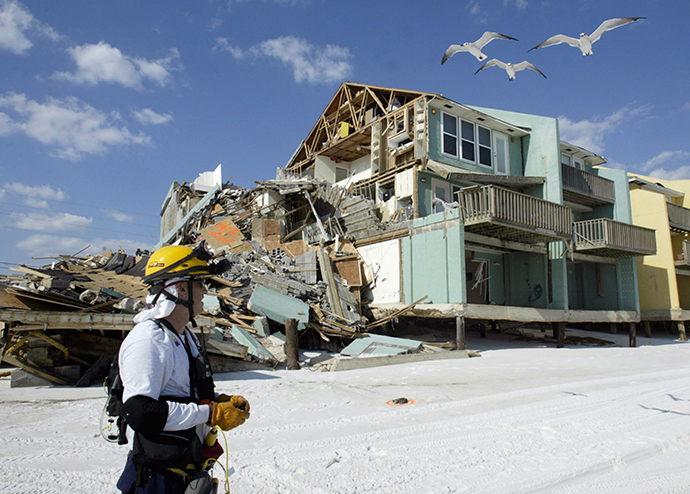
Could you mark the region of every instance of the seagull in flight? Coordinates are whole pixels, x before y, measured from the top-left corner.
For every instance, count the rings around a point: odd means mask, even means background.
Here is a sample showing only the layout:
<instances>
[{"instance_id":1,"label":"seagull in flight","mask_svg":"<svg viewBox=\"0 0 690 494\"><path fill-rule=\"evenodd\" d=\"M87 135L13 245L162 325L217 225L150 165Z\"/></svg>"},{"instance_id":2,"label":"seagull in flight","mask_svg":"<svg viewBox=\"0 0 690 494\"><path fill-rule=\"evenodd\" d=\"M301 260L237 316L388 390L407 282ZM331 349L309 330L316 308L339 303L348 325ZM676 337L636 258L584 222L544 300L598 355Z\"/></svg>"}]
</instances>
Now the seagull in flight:
<instances>
[{"instance_id":1,"label":"seagull in flight","mask_svg":"<svg viewBox=\"0 0 690 494\"><path fill-rule=\"evenodd\" d=\"M450 45L443 57L441 64L443 64L456 53L462 51L469 52L480 61L482 61L487 58L485 54L482 53L481 49L490 42L495 39L517 40L518 39L495 32L490 32L486 31L476 42L466 42L461 45L455 44Z\"/></svg>"},{"instance_id":2,"label":"seagull in flight","mask_svg":"<svg viewBox=\"0 0 690 494\"><path fill-rule=\"evenodd\" d=\"M517 64L505 63L497 59L491 59L482 65L475 73L475 75L482 70L489 67L493 66L497 66L506 70L510 81L514 81L516 72L526 69L530 69L540 74L545 78L546 77L538 68L528 61L524 61Z\"/></svg>"},{"instance_id":3,"label":"seagull in flight","mask_svg":"<svg viewBox=\"0 0 690 494\"><path fill-rule=\"evenodd\" d=\"M624 18L615 18L604 21L590 36L585 33L581 33L579 39L574 38L561 34L553 36L529 50L530 51L540 48L556 45L562 43L566 43L571 46L579 48L582 52L583 56L587 56L592 54L592 44L600 39L603 33L647 17L626 17Z\"/></svg>"}]
</instances>

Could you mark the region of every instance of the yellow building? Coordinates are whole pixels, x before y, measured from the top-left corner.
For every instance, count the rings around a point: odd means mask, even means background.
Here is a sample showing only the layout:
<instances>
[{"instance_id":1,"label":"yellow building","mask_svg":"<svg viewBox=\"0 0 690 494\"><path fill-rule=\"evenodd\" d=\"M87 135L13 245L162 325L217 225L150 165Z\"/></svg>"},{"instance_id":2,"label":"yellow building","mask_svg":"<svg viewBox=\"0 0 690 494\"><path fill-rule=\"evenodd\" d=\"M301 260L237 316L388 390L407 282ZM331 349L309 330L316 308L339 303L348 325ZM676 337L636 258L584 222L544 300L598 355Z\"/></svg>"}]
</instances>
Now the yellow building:
<instances>
[{"instance_id":1,"label":"yellow building","mask_svg":"<svg viewBox=\"0 0 690 494\"><path fill-rule=\"evenodd\" d=\"M637 269L640 298L641 320L645 323L662 323L676 325L682 339L685 339L685 322L690 320L690 180L666 180L634 174L629 174L630 197L634 224L655 229L657 250L656 254L637 258Z\"/></svg>"}]
</instances>

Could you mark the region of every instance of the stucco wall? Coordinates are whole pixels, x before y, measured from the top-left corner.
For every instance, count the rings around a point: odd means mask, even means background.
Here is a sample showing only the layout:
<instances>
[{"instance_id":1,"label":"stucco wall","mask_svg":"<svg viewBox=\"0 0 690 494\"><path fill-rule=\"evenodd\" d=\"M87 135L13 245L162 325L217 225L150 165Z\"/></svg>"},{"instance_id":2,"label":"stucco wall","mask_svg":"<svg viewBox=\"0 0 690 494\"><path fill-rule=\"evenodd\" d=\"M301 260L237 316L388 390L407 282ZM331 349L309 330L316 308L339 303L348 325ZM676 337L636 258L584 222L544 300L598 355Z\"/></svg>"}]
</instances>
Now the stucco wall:
<instances>
[{"instance_id":1,"label":"stucco wall","mask_svg":"<svg viewBox=\"0 0 690 494\"><path fill-rule=\"evenodd\" d=\"M642 190L630 190L632 213L634 224L656 230L656 243L657 251L656 255L640 257L637 258L637 268L641 310L660 310L680 307L673 257L673 250L671 236L668 227L668 214L665 195Z\"/></svg>"}]
</instances>

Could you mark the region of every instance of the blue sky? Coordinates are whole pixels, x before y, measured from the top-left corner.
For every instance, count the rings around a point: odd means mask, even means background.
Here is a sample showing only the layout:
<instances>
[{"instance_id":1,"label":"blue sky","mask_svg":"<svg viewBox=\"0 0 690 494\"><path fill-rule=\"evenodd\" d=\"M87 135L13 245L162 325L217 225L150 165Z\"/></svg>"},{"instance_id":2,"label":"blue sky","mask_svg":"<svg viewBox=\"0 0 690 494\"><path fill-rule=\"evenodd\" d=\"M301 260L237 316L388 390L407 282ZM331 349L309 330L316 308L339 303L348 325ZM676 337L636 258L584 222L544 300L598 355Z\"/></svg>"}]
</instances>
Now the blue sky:
<instances>
[{"instance_id":1,"label":"blue sky","mask_svg":"<svg viewBox=\"0 0 690 494\"><path fill-rule=\"evenodd\" d=\"M92 253L122 247L129 253L154 245L158 239L160 206L172 182L194 181L198 174L223 164L223 179L248 188L274 175L288 161L343 81L438 93L460 103L560 118L561 138L607 157L610 166L663 178L690 179L690 55L689 2L685 0L520 0L390 1L267 0L29 1L0 1L0 274L15 263L38 265L50 262L31 258L74 253L89 245ZM441 66L441 58L450 44L477 40L485 30L500 32L520 41L495 40L483 48L488 57L515 63L528 59L549 78L526 69L510 82L505 71L495 66L474 75L481 63L467 53L459 53ZM527 51L554 34L592 33L604 19L634 16L648 18L603 34L588 58L566 44Z\"/></svg>"}]
</instances>

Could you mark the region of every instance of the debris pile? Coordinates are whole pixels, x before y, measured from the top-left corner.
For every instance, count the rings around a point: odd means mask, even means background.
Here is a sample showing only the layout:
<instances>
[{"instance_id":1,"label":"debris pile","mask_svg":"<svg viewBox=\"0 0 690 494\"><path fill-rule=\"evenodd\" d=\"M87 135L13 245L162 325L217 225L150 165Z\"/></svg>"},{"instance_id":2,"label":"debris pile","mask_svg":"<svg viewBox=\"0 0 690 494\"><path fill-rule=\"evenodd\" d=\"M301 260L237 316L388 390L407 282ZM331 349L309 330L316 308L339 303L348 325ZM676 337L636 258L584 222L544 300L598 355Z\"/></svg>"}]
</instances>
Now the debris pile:
<instances>
[{"instance_id":1,"label":"debris pile","mask_svg":"<svg viewBox=\"0 0 690 494\"><path fill-rule=\"evenodd\" d=\"M286 360L283 329L288 319L297 321L300 347L337 352L381 322L370 322L362 315L374 277L358 253L356 244L405 234L410 226L405 222L381 222L376 203L362 196L353 196L344 189L308 178L285 177L279 173L279 179L259 183L251 190L228 184L205 186L195 183L173 184L162 208L161 243L190 245L205 240L217 256L229 258L232 268L221 276L212 277L204 304L206 313L197 320L216 372L239 369L258 364L273 367ZM131 325L134 314L144 309L147 290L141 279L150 252L138 251L134 256L118 251L86 256L57 256L49 266L11 268L13 275L0 277L0 322L4 324L2 360L51 383L87 385L101 378Z\"/></svg>"}]
</instances>

